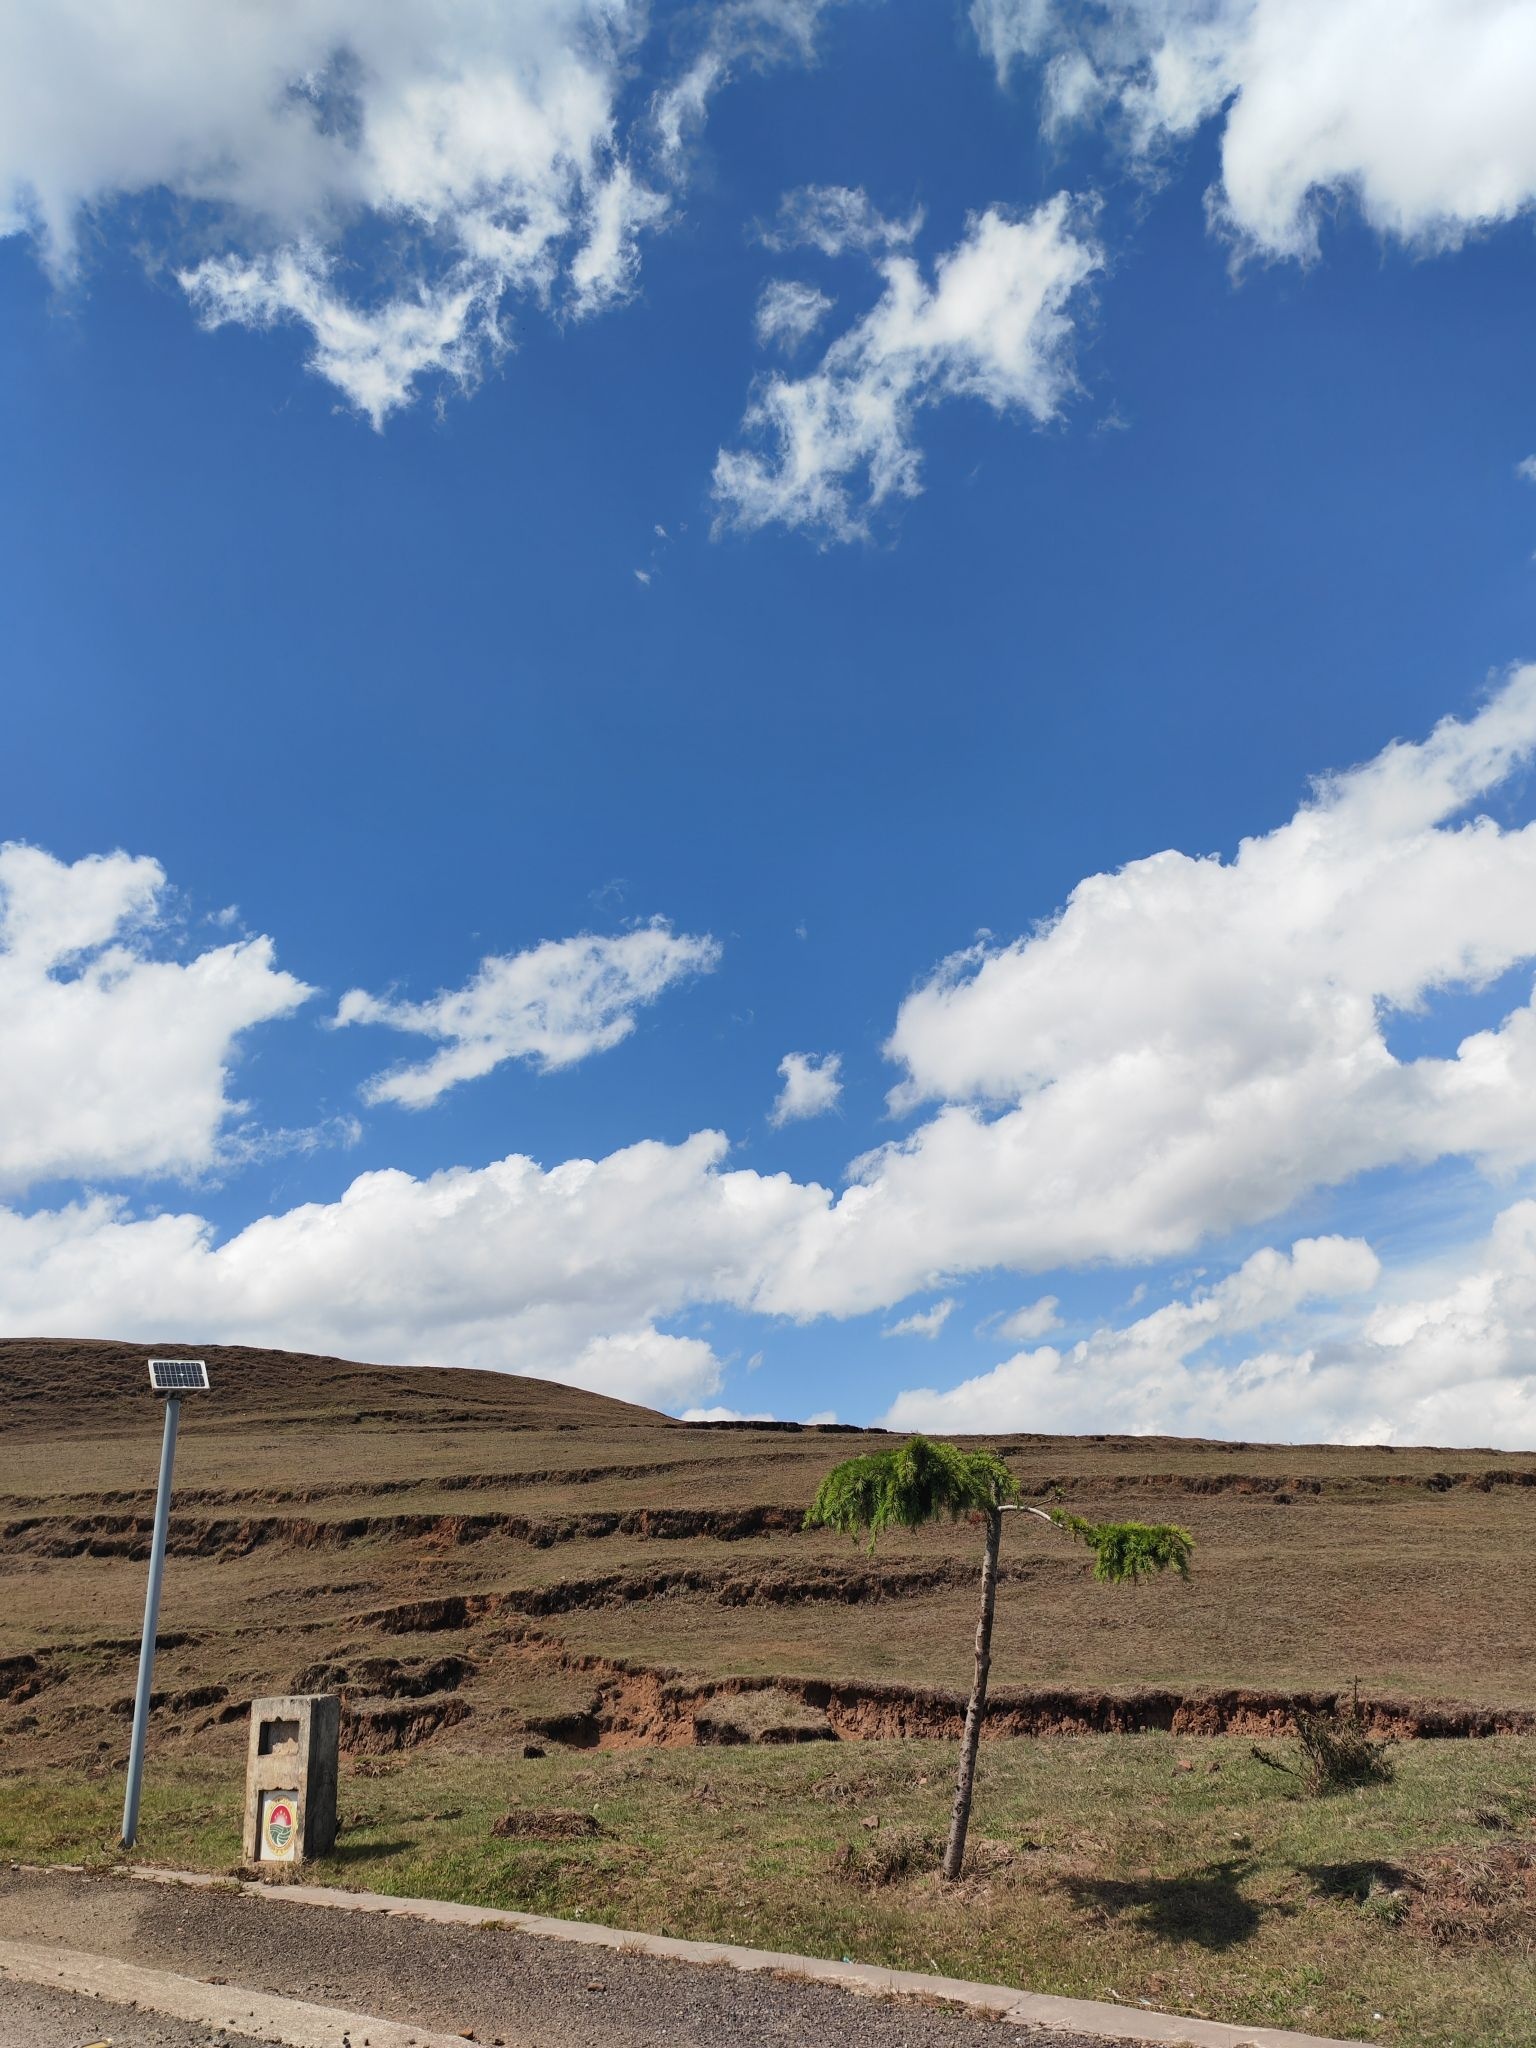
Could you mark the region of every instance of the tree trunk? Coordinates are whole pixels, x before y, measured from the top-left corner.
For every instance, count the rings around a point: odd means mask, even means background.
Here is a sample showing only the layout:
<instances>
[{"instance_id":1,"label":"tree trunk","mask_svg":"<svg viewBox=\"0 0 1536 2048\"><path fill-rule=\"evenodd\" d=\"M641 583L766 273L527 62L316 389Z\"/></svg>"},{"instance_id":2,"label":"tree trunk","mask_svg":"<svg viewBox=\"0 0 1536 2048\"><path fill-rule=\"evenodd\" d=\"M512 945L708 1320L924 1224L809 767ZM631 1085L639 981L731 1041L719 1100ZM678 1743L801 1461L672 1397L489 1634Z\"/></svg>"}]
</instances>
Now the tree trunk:
<instances>
[{"instance_id":1,"label":"tree trunk","mask_svg":"<svg viewBox=\"0 0 1536 2048\"><path fill-rule=\"evenodd\" d=\"M958 1879L963 1863L973 1794L979 1738L986 1709L1002 1516L997 1508L989 1510L981 1585L981 1604L975 1640L975 1673L965 1721L958 1775L942 1869L945 1880Z\"/></svg>"}]
</instances>

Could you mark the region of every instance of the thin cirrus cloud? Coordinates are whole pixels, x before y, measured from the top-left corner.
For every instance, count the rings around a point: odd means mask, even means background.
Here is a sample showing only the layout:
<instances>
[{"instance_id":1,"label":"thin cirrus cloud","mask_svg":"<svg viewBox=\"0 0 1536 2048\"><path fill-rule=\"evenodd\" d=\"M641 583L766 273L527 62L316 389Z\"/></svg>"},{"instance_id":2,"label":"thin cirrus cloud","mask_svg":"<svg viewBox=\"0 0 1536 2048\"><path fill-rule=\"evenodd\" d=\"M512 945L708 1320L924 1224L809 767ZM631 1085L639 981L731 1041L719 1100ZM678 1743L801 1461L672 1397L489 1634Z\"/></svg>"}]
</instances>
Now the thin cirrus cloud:
<instances>
[{"instance_id":1,"label":"thin cirrus cloud","mask_svg":"<svg viewBox=\"0 0 1536 2048\"><path fill-rule=\"evenodd\" d=\"M834 301L815 286L796 280L772 280L761 291L754 317L755 334L760 347L779 347L784 353L791 353L806 341L833 308Z\"/></svg>"},{"instance_id":2,"label":"thin cirrus cloud","mask_svg":"<svg viewBox=\"0 0 1536 2048\"><path fill-rule=\"evenodd\" d=\"M1536 1164L1536 1015L1522 1002L1446 1051L1407 1057L1392 1046L1393 1019L1536 961L1536 825L1503 825L1486 808L1536 756L1536 669L1517 669L1474 712L1321 782L1290 820L1221 858L1168 851L1081 882L1055 920L1016 942L948 962L901 1005L888 1049L904 1071L894 1107L919 1118L909 1135L857 1160L843 1192L730 1164L728 1139L712 1130L546 1167L522 1157L430 1174L364 1172L338 1198L260 1217L225 1241L196 1213L135 1215L125 1200L87 1194L55 1208L0 1206L0 1317L13 1327L219 1335L396 1359L500 1365L682 1408L719 1396L724 1366L705 1340L668 1326L712 1305L804 1321L885 1311L973 1272L1149 1262L1213 1245L1361 1172L1465 1158L1495 1177ZM939 1426L1026 1412L1074 1427L1113 1408L1134 1426L1306 1437L1386 1433L1391 1389L1404 1391L1390 1434L1514 1442L1529 1434L1536 1371L1536 1205L1513 1200L1485 1243L1435 1268L1377 1279L1370 1247L1335 1237L1266 1252L1210 1291L1063 1350L1016 1331L1029 1350L965 1392L915 1389L894 1415ZM12 950L48 961L83 955L151 902L159 871L88 876L61 910L49 869L15 917ZM131 1160L142 1137L136 1075L115 1097L104 1076L92 1156ZM303 990L265 982L265 955L237 949L222 967L246 993L221 1027L293 1006ZM70 1173L85 1149L63 1125L33 1140L31 1163ZM194 1123L205 1148L229 1107L220 1081ZM173 983L179 1002L218 977Z\"/></svg>"},{"instance_id":3,"label":"thin cirrus cloud","mask_svg":"<svg viewBox=\"0 0 1536 2048\"><path fill-rule=\"evenodd\" d=\"M939 402L967 398L1044 423L1056 416L1074 385L1071 358L1075 302L1102 260L1081 208L1063 193L1018 219L994 206L970 218L959 241L938 259L930 281L900 235L878 239L853 238L840 208L822 246L871 248L884 289L876 305L829 343L818 364L799 377L773 372L760 381L743 419L745 446L720 451L713 476L718 528L799 527L827 542L846 542L867 534L871 515L890 502L918 495L922 463L916 437L918 415ZM808 229L796 229L796 240L815 239Z\"/></svg>"},{"instance_id":4,"label":"thin cirrus cloud","mask_svg":"<svg viewBox=\"0 0 1536 2048\"><path fill-rule=\"evenodd\" d=\"M770 1112L769 1122L776 1127L824 1114L837 1106L842 1094L841 1056L835 1053L824 1055L789 1053L780 1061L778 1069L783 1084Z\"/></svg>"},{"instance_id":5,"label":"thin cirrus cloud","mask_svg":"<svg viewBox=\"0 0 1536 2048\"><path fill-rule=\"evenodd\" d=\"M518 6L452 6L409 0L383 7L342 0L211 9L195 0L111 9L76 0L21 0L0 12L0 235L30 234L56 276L73 275L87 235L111 231L114 206L133 210L123 232L178 281L206 325L296 326L309 334L311 366L377 427L433 377L468 387L512 345L511 306L545 307L564 319L589 315L629 295L643 237L668 219L684 164L631 82L653 24L641 0L519 0ZM702 119L711 94L743 67L802 60L813 54L820 0L752 0L676 28L689 111L676 101L671 140Z\"/></svg>"},{"instance_id":6,"label":"thin cirrus cloud","mask_svg":"<svg viewBox=\"0 0 1536 2048\"><path fill-rule=\"evenodd\" d=\"M1046 126L1058 130L1097 121L1112 123L1135 157L1151 164L1209 120L1220 121L1221 175L1208 203L1212 222L1251 254L1312 258L1331 202L1348 197L1377 230L1424 247L1454 246L1470 233L1514 219L1536 201L1536 127L1528 116L1536 81L1536 12L1522 0L1420 0L1408 10L1394 0L1123 0L973 0L971 19L983 49L1005 82L1017 65L1043 70Z\"/></svg>"},{"instance_id":7,"label":"thin cirrus cloud","mask_svg":"<svg viewBox=\"0 0 1536 2048\"><path fill-rule=\"evenodd\" d=\"M163 944L172 915L166 875L157 861L120 852L64 863L33 846L12 842L0 846L0 1189L14 1193L50 1179L194 1176L249 1153L256 1141L236 1128L246 1106L230 1092L231 1073L246 1033L295 1011L314 991L276 966L270 938L250 937L172 959Z\"/></svg>"},{"instance_id":8,"label":"thin cirrus cloud","mask_svg":"<svg viewBox=\"0 0 1536 2048\"><path fill-rule=\"evenodd\" d=\"M414 1003L355 989L344 994L332 1023L337 1027L369 1023L441 1041L442 1049L428 1059L375 1075L363 1084L363 1099L423 1109L457 1084L483 1076L508 1060L524 1060L544 1072L559 1070L618 1044L634 1030L637 1011L686 978L713 970L720 957L720 945L712 937L676 933L660 918L613 937L585 935L543 943L516 954L487 957L466 986Z\"/></svg>"}]
</instances>

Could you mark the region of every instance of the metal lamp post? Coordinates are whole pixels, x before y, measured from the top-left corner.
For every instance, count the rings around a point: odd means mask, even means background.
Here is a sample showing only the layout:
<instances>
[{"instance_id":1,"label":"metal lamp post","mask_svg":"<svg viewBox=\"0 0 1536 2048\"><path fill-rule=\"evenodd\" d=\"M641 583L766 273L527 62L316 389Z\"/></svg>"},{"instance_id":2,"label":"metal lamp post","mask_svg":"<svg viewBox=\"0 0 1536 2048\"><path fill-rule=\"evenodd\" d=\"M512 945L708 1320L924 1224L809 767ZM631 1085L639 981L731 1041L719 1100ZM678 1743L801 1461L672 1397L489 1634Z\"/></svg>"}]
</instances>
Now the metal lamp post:
<instances>
[{"instance_id":1,"label":"metal lamp post","mask_svg":"<svg viewBox=\"0 0 1536 2048\"><path fill-rule=\"evenodd\" d=\"M182 1393L209 1390L206 1364L203 1360L149 1359L149 1371L152 1390L166 1396L164 1424L148 1582L145 1605L121 1839L124 1847L133 1847L137 1832L145 1748L152 1693L153 1668L167 1535L172 1479Z\"/></svg>"}]
</instances>

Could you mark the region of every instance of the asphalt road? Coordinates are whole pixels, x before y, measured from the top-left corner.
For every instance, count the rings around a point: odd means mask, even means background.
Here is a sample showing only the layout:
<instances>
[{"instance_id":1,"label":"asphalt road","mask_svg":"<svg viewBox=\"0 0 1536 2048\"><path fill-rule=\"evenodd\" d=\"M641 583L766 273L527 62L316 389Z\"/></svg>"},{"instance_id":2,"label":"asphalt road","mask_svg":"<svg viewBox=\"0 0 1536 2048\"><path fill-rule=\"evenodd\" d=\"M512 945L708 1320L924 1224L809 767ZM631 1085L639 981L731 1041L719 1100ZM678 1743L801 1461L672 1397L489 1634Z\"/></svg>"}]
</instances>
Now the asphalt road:
<instances>
[{"instance_id":1,"label":"asphalt road","mask_svg":"<svg viewBox=\"0 0 1536 2048\"><path fill-rule=\"evenodd\" d=\"M235 2048L228 2034L89 1998L40 1987L0 1983L0 2042L7 2048ZM238 2048L265 2048L246 2038ZM264 2044L266 2048L280 2048L280 2044Z\"/></svg>"},{"instance_id":2,"label":"asphalt road","mask_svg":"<svg viewBox=\"0 0 1536 2048\"><path fill-rule=\"evenodd\" d=\"M235 1894L149 1884L122 1877L0 1871L0 1938L55 1943L140 1965L374 2015L505 2048L800 2048L834 2041L838 2048L999 2048L997 2023L936 2005L886 2002L829 1986L543 1940L500 1927L451 1926L275 1903ZM73 2001L89 2018L114 2017L98 2034L59 2032L60 2013L14 1986L0 1996L36 2000L35 2019L22 2006L11 2030L0 2030L4 2048L74 2048L110 2036L113 2048L209 2048L218 2035L88 2000ZM1102 2041L1079 2033L1008 2027L1009 2048L1106 2048Z\"/></svg>"}]
</instances>

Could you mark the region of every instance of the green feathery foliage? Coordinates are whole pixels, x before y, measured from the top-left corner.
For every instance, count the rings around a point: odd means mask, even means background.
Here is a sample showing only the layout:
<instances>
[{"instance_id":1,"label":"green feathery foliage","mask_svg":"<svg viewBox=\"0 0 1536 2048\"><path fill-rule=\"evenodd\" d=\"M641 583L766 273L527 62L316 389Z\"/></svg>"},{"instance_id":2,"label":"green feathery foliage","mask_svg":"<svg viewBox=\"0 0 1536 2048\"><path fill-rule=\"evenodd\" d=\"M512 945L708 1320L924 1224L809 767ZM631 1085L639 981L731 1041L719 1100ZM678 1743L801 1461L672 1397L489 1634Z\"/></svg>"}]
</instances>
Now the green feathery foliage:
<instances>
[{"instance_id":1,"label":"green feathery foliage","mask_svg":"<svg viewBox=\"0 0 1536 2048\"><path fill-rule=\"evenodd\" d=\"M1094 1579L1106 1583L1136 1583L1142 1575L1172 1569L1187 1580L1194 1543L1190 1533L1176 1525L1152 1525L1136 1522L1095 1524L1063 1510L1052 1510L1051 1522L1095 1551Z\"/></svg>"},{"instance_id":2,"label":"green feathery foliage","mask_svg":"<svg viewBox=\"0 0 1536 2048\"><path fill-rule=\"evenodd\" d=\"M1016 1483L1005 1463L991 1451L966 1451L916 1435L901 1445L844 1461L825 1477L805 1518L805 1528L825 1526L852 1537L868 1532L872 1551L882 1532L892 1526L912 1528L944 1517L953 1520L972 1513L991 1511L1016 1495Z\"/></svg>"}]
</instances>

